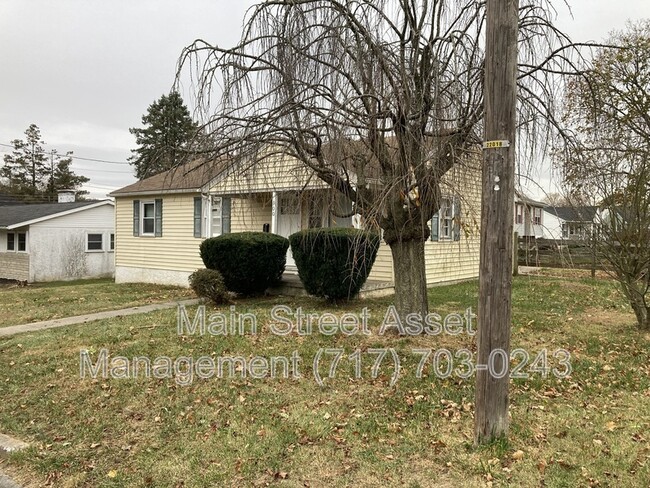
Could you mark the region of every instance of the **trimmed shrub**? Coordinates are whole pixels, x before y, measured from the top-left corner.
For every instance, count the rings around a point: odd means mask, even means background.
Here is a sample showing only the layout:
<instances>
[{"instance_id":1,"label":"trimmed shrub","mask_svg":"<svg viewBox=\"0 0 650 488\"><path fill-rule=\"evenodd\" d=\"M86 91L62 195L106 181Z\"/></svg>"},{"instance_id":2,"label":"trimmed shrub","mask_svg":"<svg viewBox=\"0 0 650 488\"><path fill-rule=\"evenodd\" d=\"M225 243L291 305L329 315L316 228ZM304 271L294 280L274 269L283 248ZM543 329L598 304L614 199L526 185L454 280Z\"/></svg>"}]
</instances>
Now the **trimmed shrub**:
<instances>
[{"instance_id":1,"label":"trimmed shrub","mask_svg":"<svg viewBox=\"0 0 650 488\"><path fill-rule=\"evenodd\" d=\"M307 292L312 295L326 298L330 300L349 299L357 295L369 275L377 254L380 242L379 236L373 233L349 228L324 228L301 231L293 234L289 237L294 260L297 266L300 278Z\"/></svg>"},{"instance_id":2,"label":"trimmed shrub","mask_svg":"<svg viewBox=\"0 0 650 488\"><path fill-rule=\"evenodd\" d=\"M198 297L208 299L216 304L221 304L228 301L228 293L222 275L218 271L210 269L199 269L190 275L188 280L191 288Z\"/></svg>"},{"instance_id":3,"label":"trimmed shrub","mask_svg":"<svg viewBox=\"0 0 650 488\"><path fill-rule=\"evenodd\" d=\"M200 254L206 268L218 270L223 277L226 288L231 291L244 295L254 295L262 293L270 286L276 283L280 280L285 268L287 251L289 247L289 241L284 237L270 233L258 232L227 233L221 236L207 239L200 245Z\"/></svg>"}]
</instances>

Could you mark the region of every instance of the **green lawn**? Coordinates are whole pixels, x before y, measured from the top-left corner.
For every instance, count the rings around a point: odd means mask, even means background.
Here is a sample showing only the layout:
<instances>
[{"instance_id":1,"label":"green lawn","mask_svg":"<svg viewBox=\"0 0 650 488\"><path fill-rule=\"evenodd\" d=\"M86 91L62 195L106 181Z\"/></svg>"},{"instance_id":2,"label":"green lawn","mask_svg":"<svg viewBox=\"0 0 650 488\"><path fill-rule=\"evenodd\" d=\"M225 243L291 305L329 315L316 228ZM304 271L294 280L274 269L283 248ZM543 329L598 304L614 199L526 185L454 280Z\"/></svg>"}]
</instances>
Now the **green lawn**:
<instances>
[{"instance_id":1,"label":"green lawn","mask_svg":"<svg viewBox=\"0 0 650 488\"><path fill-rule=\"evenodd\" d=\"M13 455L0 466L20 480L35 480L32 485L121 487L286 486L291 487L368 486L447 487L470 486L554 487L599 486L649 487L650 475L650 337L635 330L634 319L610 281L521 276L515 280L512 348L523 348L533 356L546 347L553 367L552 351L566 348L571 354L572 376L561 379L536 373L530 378L511 381L511 439L481 448L473 447L473 378L437 378L428 367L423 378L415 377L419 358L412 348L476 349L468 335L402 337L375 333L391 299L376 299L335 307L310 299L261 298L235 301L238 312L256 313L261 330L256 335L202 336L177 335L175 311L166 311L12 337L0 341L0 431L33 443L29 451ZM113 356L222 357L240 355L246 358L299 355L302 378L243 378L236 368L234 378L196 379L190 386L180 386L172 379L80 379L80 350L88 349L94 361L103 347ZM271 305L302 306L305 312L359 313L364 306L370 308L372 336L274 335L269 332ZM476 282L435 288L430 291L431 310L443 314L463 311L477 302ZM349 354L361 350L361 379L352 374L356 356L342 358L334 379L326 379L323 387L316 385L311 364L319 349L339 347ZM401 375L394 386L390 386L393 369L387 359L372 378L370 348L394 348L401 359ZM324 360L319 371L325 378L331 361Z\"/></svg>"},{"instance_id":2,"label":"green lawn","mask_svg":"<svg viewBox=\"0 0 650 488\"><path fill-rule=\"evenodd\" d=\"M149 284L116 284L111 278L75 281L32 284L25 287L0 287L0 327L92 313L184 298L193 298L194 294L189 289Z\"/></svg>"}]
</instances>

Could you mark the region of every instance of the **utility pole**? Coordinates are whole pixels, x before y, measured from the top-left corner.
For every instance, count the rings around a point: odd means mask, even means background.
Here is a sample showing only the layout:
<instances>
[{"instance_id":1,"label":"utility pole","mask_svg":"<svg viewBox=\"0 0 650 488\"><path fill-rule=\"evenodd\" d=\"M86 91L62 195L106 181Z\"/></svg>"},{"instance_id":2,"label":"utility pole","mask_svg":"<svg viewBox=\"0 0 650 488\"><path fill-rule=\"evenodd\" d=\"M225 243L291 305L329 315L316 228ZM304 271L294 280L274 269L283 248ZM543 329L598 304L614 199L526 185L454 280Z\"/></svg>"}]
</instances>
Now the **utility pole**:
<instances>
[{"instance_id":1,"label":"utility pole","mask_svg":"<svg viewBox=\"0 0 650 488\"><path fill-rule=\"evenodd\" d=\"M478 320L476 393L475 402L475 444L483 444L508 435L509 372L513 239L513 227L517 60L518 0L487 0L487 14L484 96L485 136L483 147L481 231Z\"/></svg>"},{"instance_id":2,"label":"utility pole","mask_svg":"<svg viewBox=\"0 0 650 488\"><path fill-rule=\"evenodd\" d=\"M54 197L54 157L55 151L51 149L50 160L50 166L51 164L50 173L50 181L49 185L50 195L49 201L53 201Z\"/></svg>"}]
</instances>

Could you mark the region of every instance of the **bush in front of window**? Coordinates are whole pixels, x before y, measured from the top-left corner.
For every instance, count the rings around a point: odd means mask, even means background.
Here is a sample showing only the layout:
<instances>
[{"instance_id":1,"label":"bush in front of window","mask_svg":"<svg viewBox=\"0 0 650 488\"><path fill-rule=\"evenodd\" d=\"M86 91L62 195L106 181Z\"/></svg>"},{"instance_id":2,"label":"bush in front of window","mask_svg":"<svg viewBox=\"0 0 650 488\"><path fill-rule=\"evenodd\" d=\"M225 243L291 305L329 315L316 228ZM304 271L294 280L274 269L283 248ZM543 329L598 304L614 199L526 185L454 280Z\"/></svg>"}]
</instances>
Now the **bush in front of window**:
<instances>
[{"instance_id":1,"label":"bush in front of window","mask_svg":"<svg viewBox=\"0 0 650 488\"><path fill-rule=\"evenodd\" d=\"M352 228L323 228L300 231L289 237L293 256L302 282L308 294L332 300L347 300L357 295L369 275L377 255L380 242L380 238L377 234Z\"/></svg>"},{"instance_id":2,"label":"bush in front of window","mask_svg":"<svg viewBox=\"0 0 650 488\"><path fill-rule=\"evenodd\" d=\"M190 287L198 297L207 299L216 304L222 304L228 302L228 293L222 275L217 270L207 269L200 269L189 275L189 283Z\"/></svg>"},{"instance_id":3,"label":"bush in front of window","mask_svg":"<svg viewBox=\"0 0 650 488\"><path fill-rule=\"evenodd\" d=\"M207 268L217 270L222 274L226 286L228 290L244 295L257 295L262 293L270 286L274 285L280 280L285 268L287 251L289 247L289 241L284 237L275 234L260 232L243 232L241 233L231 233L207 239L200 245L200 255Z\"/></svg>"}]
</instances>

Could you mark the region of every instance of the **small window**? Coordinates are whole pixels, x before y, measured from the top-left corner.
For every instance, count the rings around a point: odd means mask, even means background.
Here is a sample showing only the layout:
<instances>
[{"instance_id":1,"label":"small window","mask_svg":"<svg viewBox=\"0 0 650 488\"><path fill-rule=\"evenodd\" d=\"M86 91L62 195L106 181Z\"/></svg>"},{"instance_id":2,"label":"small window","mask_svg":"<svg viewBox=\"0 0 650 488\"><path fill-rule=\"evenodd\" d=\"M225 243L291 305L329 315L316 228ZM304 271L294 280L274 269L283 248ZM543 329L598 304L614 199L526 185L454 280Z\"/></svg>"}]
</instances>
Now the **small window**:
<instances>
[{"instance_id":1,"label":"small window","mask_svg":"<svg viewBox=\"0 0 650 488\"><path fill-rule=\"evenodd\" d=\"M109 249L110 251L114 251L115 249L115 235L116 234L112 233L110 235Z\"/></svg>"},{"instance_id":2,"label":"small window","mask_svg":"<svg viewBox=\"0 0 650 488\"><path fill-rule=\"evenodd\" d=\"M542 209L538 207L533 208L533 224L536 225L541 225L542 221Z\"/></svg>"},{"instance_id":3,"label":"small window","mask_svg":"<svg viewBox=\"0 0 650 488\"><path fill-rule=\"evenodd\" d=\"M154 235L155 231L155 202L142 202L142 235Z\"/></svg>"},{"instance_id":4,"label":"small window","mask_svg":"<svg viewBox=\"0 0 650 488\"><path fill-rule=\"evenodd\" d=\"M453 223L453 208L451 200L447 198L442 199L442 203L440 211L440 235L439 233L441 239L451 239L452 235Z\"/></svg>"},{"instance_id":5,"label":"small window","mask_svg":"<svg viewBox=\"0 0 650 488\"><path fill-rule=\"evenodd\" d=\"M522 224L523 222L523 206L520 204L516 204L516 214L515 223L518 224Z\"/></svg>"},{"instance_id":6,"label":"small window","mask_svg":"<svg viewBox=\"0 0 650 488\"><path fill-rule=\"evenodd\" d=\"M88 233L87 236L87 251L103 251L103 234Z\"/></svg>"},{"instance_id":7,"label":"small window","mask_svg":"<svg viewBox=\"0 0 650 488\"><path fill-rule=\"evenodd\" d=\"M20 232L16 233L7 233L7 251L11 251L26 252L26 232Z\"/></svg>"}]
</instances>

